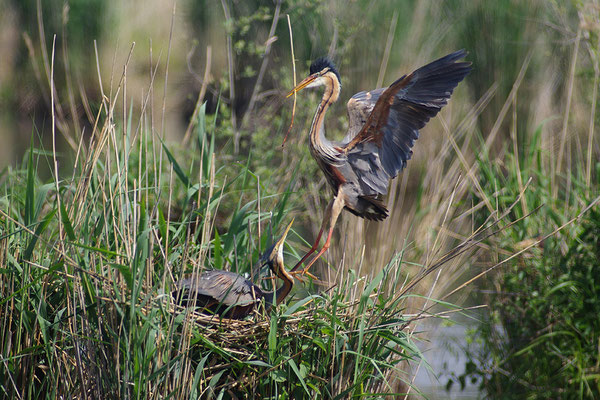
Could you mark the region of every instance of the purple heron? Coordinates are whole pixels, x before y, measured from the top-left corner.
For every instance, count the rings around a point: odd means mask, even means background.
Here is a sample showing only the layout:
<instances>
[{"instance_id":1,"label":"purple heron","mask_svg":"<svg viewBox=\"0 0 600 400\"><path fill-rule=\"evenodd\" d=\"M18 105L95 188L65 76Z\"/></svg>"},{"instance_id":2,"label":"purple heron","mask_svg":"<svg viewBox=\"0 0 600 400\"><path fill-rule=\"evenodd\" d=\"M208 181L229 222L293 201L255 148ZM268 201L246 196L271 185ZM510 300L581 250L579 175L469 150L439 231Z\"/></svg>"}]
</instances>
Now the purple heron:
<instances>
[{"instance_id":1,"label":"purple heron","mask_svg":"<svg viewBox=\"0 0 600 400\"><path fill-rule=\"evenodd\" d=\"M341 88L340 76L334 64L328 58L319 58L310 65L310 75L289 92L288 97L305 88L324 87L324 93L314 115L309 135L310 152L323 172L334 194L325 211L321 227L314 245L292 270L292 274L305 274L312 265L329 247L333 229L343 208L362 218L379 221L385 219L389 213L382 199L387 192L389 182L404 168L411 157L414 141L418 138L420 129L446 105L456 87L471 70L471 62L460 62L467 54L466 50L460 50L430 63L395 81L389 87L360 92L351 97L347 104L349 123L348 131L344 139L338 143L325 138L324 117L330 105L338 100ZM304 262L318 247L322 234L328 225L328 232L326 242L319 252L301 271L297 271Z\"/></svg>"},{"instance_id":2,"label":"purple heron","mask_svg":"<svg viewBox=\"0 0 600 400\"><path fill-rule=\"evenodd\" d=\"M195 305L225 317L240 319L248 315L256 309L264 298L266 309L282 302L292 289L293 285L293 277L284 269L283 252L285 239L292 225L293 220L287 227L280 239L275 243L264 253L259 261L261 267L267 265L276 276L283 280L283 285L274 292L263 291L260 287L249 280L235 273L222 270L211 270L198 274L190 274L181 280L175 283L175 289L173 295L177 302L185 306Z\"/></svg>"}]
</instances>

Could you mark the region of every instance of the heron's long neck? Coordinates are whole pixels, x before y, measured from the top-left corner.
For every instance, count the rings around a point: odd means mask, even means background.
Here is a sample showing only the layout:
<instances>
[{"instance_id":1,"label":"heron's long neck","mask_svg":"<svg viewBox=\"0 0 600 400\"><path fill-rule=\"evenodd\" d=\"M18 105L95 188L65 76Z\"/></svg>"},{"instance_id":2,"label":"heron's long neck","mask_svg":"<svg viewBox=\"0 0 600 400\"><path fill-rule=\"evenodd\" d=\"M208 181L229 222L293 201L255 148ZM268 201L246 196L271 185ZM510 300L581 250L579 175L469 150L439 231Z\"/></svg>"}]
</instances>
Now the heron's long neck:
<instances>
[{"instance_id":1,"label":"heron's long neck","mask_svg":"<svg viewBox=\"0 0 600 400\"><path fill-rule=\"evenodd\" d=\"M324 117L329 106L338 100L341 87L338 80L333 77L329 73L322 77L326 80L325 89L322 99L316 110L311 127L310 134L310 146L315 157L320 156L327 159L331 158L335 159L336 152L331 143L325 136L324 127Z\"/></svg>"},{"instance_id":2,"label":"heron's long neck","mask_svg":"<svg viewBox=\"0 0 600 400\"><path fill-rule=\"evenodd\" d=\"M276 305L279 305L287 296L291 290L293 286L292 280L288 280L286 279L281 287L278 288L276 292L275 299Z\"/></svg>"},{"instance_id":3,"label":"heron's long neck","mask_svg":"<svg viewBox=\"0 0 600 400\"><path fill-rule=\"evenodd\" d=\"M278 288L275 292L271 292L265 293L266 302L272 305L279 305L287 296L291 290L293 286L293 278L282 268L277 275L279 278L283 280L283 285Z\"/></svg>"}]
</instances>

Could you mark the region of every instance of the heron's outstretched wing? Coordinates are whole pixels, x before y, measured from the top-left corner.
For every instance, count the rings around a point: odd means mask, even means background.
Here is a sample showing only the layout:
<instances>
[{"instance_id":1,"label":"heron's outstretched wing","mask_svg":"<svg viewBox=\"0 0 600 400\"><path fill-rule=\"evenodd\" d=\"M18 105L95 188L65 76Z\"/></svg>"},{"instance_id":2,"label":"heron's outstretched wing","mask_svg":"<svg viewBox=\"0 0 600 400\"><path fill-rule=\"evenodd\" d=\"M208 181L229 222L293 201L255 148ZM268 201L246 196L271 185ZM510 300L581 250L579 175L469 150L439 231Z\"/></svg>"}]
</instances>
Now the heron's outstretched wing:
<instances>
[{"instance_id":1,"label":"heron's outstretched wing","mask_svg":"<svg viewBox=\"0 0 600 400\"><path fill-rule=\"evenodd\" d=\"M357 93L351 97L347 103L347 108L349 125L347 133L345 137L342 141L342 143L349 143L362 129L369 117L377 101L386 88L381 88L368 91L364 91Z\"/></svg>"},{"instance_id":2,"label":"heron's outstretched wing","mask_svg":"<svg viewBox=\"0 0 600 400\"><path fill-rule=\"evenodd\" d=\"M446 105L455 87L471 70L471 62L456 62L466 56L466 50L460 50L437 60L396 81L383 91L366 92L354 101L349 101L357 111L350 111L350 128L342 147L343 152L347 154L348 161L359 178L361 187L365 195L386 194L389 180L395 177L405 166L411 155L414 142L418 137L418 131ZM362 123L364 111L370 109L370 113L356 134L357 126ZM363 96L362 106L355 106ZM366 99L368 93L374 93Z\"/></svg>"},{"instance_id":3,"label":"heron's outstretched wing","mask_svg":"<svg viewBox=\"0 0 600 400\"><path fill-rule=\"evenodd\" d=\"M239 275L232 272L219 270L210 270L200 274L192 274L176 283L177 290L186 292L187 298L196 297L200 299L214 299L213 304L222 304L226 306L237 305L247 305L255 302L263 296L262 291L256 285ZM203 306L208 306L212 304L207 304Z\"/></svg>"}]
</instances>

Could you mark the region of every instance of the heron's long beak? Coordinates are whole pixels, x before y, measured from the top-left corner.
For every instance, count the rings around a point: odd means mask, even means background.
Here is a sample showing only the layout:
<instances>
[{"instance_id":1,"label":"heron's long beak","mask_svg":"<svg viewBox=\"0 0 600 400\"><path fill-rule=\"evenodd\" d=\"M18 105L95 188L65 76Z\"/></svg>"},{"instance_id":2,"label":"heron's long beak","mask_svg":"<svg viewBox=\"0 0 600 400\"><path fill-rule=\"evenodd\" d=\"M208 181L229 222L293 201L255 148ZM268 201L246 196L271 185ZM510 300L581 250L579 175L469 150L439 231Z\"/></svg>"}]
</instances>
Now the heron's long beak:
<instances>
[{"instance_id":1,"label":"heron's long beak","mask_svg":"<svg viewBox=\"0 0 600 400\"><path fill-rule=\"evenodd\" d=\"M281 274L278 272L284 268L283 253L285 240L288 233L289 232L294 221L293 219L288 225L281 237L276 243L272 254L275 258L271 265L272 271L277 275Z\"/></svg>"},{"instance_id":2,"label":"heron's long beak","mask_svg":"<svg viewBox=\"0 0 600 400\"><path fill-rule=\"evenodd\" d=\"M281 237L277 242L275 247L278 249L282 247L285 241L286 237L292 226L294 221L294 217L290 223L289 223Z\"/></svg>"},{"instance_id":3,"label":"heron's long beak","mask_svg":"<svg viewBox=\"0 0 600 400\"><path fill-rule=\"evenodd\" d=\"M301 90L307 86L312 82L320 76L318 74L314 74L309 76L302 81L293 89L287 94L286 98L288 98L294 94L295 93Z\"/></svg>"},{"instance_id":4,"label":"heron's long beak","mask_svg":"<svg viewBox=\"0 0 600 400\"><path fill-rule=\"evenodd\" d=\"M268 257L261 266L261 271L264 266L270 266L270 268L275 268L278 263L278 258L283 258L283 250L286 237L289 232L294 221L293 218L287 227L282 235L274 245L268 251ZM283 263L281 260L281 266Z\"/></svg>"}]
</instances>

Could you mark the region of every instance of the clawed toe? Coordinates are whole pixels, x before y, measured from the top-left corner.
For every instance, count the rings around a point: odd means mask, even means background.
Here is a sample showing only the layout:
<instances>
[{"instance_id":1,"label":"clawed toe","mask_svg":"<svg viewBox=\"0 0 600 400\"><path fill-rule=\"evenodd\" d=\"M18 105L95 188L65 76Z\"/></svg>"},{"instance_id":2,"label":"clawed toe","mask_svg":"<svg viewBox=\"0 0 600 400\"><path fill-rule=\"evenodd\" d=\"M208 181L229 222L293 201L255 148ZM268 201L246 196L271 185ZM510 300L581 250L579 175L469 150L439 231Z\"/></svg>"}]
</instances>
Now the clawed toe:
<instances>
[{"instance_id":1,"label":"clawed toe","mask_svg":"<svg viewBox=\"0 0 600 400\"><path fill-rule=\"evenodd\" d=\"M307 270L309 269L303 269L305 270L298 271L294 271L290 272L291 275L298 280L302 282L304 282L303 278L306 275L317 281L319 279Z\"/></svg>"}]
</instances>

